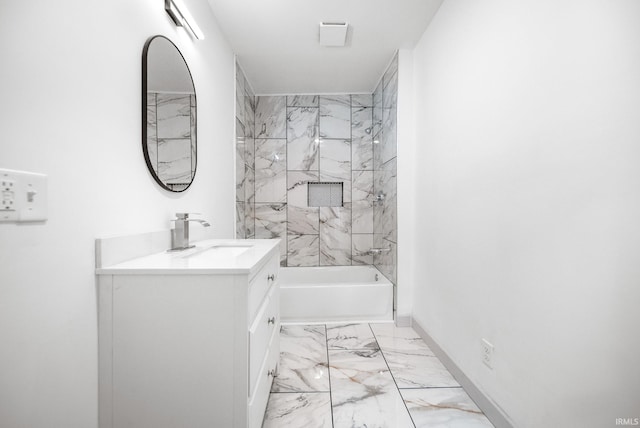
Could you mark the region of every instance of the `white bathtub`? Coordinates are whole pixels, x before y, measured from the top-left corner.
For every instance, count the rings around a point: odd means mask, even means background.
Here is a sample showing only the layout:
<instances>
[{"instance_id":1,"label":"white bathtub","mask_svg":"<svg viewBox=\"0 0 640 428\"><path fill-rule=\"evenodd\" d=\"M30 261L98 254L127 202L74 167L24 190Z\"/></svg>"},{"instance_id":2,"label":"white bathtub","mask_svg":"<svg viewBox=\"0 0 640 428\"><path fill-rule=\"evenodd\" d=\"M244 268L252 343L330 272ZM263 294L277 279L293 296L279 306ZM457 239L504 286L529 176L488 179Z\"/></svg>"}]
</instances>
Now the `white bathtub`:
<instances>
[{"instance_id":1,"label":"white bathtub","mask_svg":"<svg viewBox=\"0 0 640 428\"><path fill-rule=\"evenodd\" d=\"M291 267L281 268L279 276L281 321L285 323L317 323L387 321L393 320L393 286L374 266L332 266L330 267Z\"/></svg>"}]
</instances>

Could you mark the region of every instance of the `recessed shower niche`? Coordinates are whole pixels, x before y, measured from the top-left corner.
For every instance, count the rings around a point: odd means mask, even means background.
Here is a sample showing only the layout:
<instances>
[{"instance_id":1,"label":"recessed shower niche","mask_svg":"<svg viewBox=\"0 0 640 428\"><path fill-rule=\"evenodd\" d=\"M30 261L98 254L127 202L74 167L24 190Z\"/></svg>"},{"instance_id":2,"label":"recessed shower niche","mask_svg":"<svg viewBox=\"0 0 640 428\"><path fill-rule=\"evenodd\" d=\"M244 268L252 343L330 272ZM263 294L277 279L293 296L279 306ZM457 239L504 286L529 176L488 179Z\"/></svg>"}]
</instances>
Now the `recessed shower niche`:
<instances>
[{"instance_id":1,"label":"recessed shower niche","mask_svg":"<svg viewBox=\"0 0 640 428\"><path fill-rule=\"evenodd\" d=\"M343 207L343 192L344 182L308 182L308 207Z\"/></svg>"}]
</instances>

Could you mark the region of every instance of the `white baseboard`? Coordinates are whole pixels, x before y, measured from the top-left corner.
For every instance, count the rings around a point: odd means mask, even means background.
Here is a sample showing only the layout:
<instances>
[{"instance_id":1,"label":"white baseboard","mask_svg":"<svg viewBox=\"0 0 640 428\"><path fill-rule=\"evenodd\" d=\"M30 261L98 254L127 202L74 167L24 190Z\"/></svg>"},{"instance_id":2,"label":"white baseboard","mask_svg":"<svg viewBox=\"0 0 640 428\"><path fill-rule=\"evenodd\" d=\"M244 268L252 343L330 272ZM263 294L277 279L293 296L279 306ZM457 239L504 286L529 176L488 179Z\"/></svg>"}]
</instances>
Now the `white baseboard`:
<instances>
[{"instance_id":1,"label":"white baseboard","mask_svg":"<svg viewBox=\"0 0 640 428\"><path fill-rule=\"evenodd\" d=\"M411 326L420 336L448 370L461 385L467 393L493 424L497 428L513 428L514 426L510 419L502 409L485 395L464 373L432 338L427 332L414 318L410 317L410 322ZM400 326L399 321L396 322Z\"/></svg>"},{"instance_id":2,"label":"white baseboard","mask_svg":"<svg viewBox=\"0 0 640 428\"><path fill-rule=\"evenodd\" d=\"M395 322L398 327L411 327L412 323L412 316L406 316L396 315L396 320Z\"/></svg>"}]
</instances>

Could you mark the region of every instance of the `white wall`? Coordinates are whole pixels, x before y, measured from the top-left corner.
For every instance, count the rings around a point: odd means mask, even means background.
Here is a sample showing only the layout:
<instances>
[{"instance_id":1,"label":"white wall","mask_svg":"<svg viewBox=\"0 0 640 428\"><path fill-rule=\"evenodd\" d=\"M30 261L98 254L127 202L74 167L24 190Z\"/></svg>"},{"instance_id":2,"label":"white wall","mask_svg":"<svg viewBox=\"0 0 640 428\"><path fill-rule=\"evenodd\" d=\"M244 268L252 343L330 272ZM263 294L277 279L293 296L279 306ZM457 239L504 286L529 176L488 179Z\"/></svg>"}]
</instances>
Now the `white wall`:
<instances>
[{"instance_id":1,"label":"white wall","mask_svg":"<svg viewBox=\"0 0 640 428\"><path fill-rule=\"evenodd\" d=\"M49 220L44 224L26 225L0 224L0 426L5 427L42 427L89 428L97 426L97 341L94 263L94 238L105 236L168 229L171 216L178 211L197 211L212 222L215 237L233 237L234 219L233 155L234 66L233 53L217 26L206 0L185 0L207 38L195 43L181 30L177 30L164 11L162 0L66 1L29 0L0 3L0 94L0 167L46 173L49 177ZM198 103L198 170L192 187L183 194L172 194L160 189L147 171L141 148L141 52L147 37L161 33L174 41L183 53L194 78Z\"/></svg>"},{"instance_id":2,"label":"white wall","mask_svg":"<svg viewBox=\"0 0 640 428\"><path fill-rule=\"evenodd\" d=\"M413 49L399 49L398 54L398 99L397 122L397 225L398 229L397 264L397 321L400 325L410 320L412 313L414 288L416 283L415 268L415 259L416 237L414 228L416 221L421 219L416 210L417 202L416 196L417 172L415 167L416 139L416 126L414 110L414 103L415 91L413 79Z\"/></svg>"},{"instance_id":3,"label":"white wall","mask_svg":"<svg viewBox=\"0 0 640 428\"><path fill-rule=\"evenodd\" d=\"M414 51L416 100L416 217L414 221L416 269L414 317L465 372L520 427L615 427L615 418L640 417L640 305L640 2L633 0L549 0L517 2L506 0L446 0ZM493 372L480 363L480 338L485 337L495 345Z\"/></svg>"}]
</instances>

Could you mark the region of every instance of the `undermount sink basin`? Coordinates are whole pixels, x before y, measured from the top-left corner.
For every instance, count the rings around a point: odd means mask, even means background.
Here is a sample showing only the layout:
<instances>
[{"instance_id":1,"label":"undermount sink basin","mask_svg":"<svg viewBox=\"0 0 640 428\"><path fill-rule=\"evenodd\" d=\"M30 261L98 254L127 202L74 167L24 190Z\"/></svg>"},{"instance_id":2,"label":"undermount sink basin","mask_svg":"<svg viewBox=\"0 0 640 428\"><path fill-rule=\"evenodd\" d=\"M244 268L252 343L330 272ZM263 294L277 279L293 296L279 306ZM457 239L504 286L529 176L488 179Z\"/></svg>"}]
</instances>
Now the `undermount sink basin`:
<instances>
[{"instance_id":1,"label":"undermount sink basin","mask_svg":"<svg viewBox=\"0 0 640 428\"><path fill-rule=\"evenodd\" d=\"M223 257L234 257L240 255L253 246L252 244L234 243L221 243L203 247L196 247L193 251L188 254L184 254L182 258L189 258L202 255L206 252L208 256L210 252L214 252L219 255Z\"/></svg>"},{"instance_id":2,"label":"undermount sink basin","mask_svg":"<svg viewBox=\"0 0 640 428\"><path fill-rule=\"evenodd\" d=\"M249 248L253 246L253 244L247 243L243 243L227 242L229 243L225 243L215 244L207 248Z\"/></svg>"}]
</instances>

